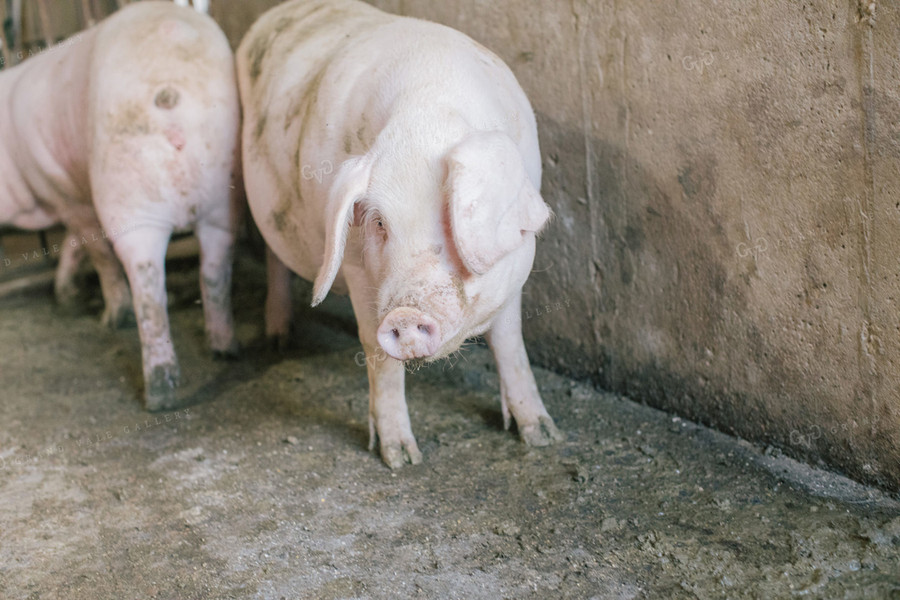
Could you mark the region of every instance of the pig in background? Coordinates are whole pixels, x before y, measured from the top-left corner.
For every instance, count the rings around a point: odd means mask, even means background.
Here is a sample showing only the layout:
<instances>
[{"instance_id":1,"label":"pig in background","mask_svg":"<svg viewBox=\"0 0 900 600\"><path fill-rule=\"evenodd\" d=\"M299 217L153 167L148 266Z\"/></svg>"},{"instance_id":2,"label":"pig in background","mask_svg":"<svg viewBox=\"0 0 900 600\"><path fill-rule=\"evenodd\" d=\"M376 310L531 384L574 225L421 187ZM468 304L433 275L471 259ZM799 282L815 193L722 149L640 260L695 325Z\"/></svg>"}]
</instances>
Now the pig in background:
<instances>
[{"instance_id":1,"label":"pig in background","mask_svg":"<svg viewBox=\"0 0 900 600\"><path fill-rule=\"evenodd\" d=\"M193 6L193 8L199 12L204 13L209 13L209 0L174 0L177 5L184 7Z\"/></svg>"},{"instance_id":2,"label":"pig in background","mask_svg":"<svg viewBox=\"0 0 900 600\"><path fill-rule=\"evenodd\" d=\"M105 305L103 322L115 328L135 316L141 338L146 407L154 411L175 406L179 369L169 330L164 258L171 233L194 229L201 247L201 286L208 339L215 353L236 353L230 299L233 232L230 180L238 144L239 110L233 56L222 32L210 18L168 2L142 2L126 7L93 28L79 34L76 41L47 51L0 75L0 223L36 231L62 222L68 231L56 277L55 292L62 305L77 296L72 279L86 250L98 273Z\"/></svg>"},{"instance_id":3,"label":"pig in background","mask_svg":"<svg viewBox=\"0 0 900 600\"><path fill-rule=\"evenodd\" d=\"M238 49L238 76L244 110L243 143L244 178L251 212L270 249L266 325L269 336L288 336L291 316L288 268L314 282L313 306L319 304L331 289L349 293L357 319L369 377L370 448L379 440L382 458L391 468L422 461L411 427L404 393L404 361L434 360L456 352L467 338L484 334L497 362L505 427L514 419L524 442L540 447L562 438L543 405L530 367L521 334L521 290L532 268L536 236L551 214L539 194L542 167L532 107L511 72L499 58L463 34L437 24L390 15L355 0L293 0L268 11L253 25ZM377 360L380 349L391 358Z\"/></svg>"}]
</instances>

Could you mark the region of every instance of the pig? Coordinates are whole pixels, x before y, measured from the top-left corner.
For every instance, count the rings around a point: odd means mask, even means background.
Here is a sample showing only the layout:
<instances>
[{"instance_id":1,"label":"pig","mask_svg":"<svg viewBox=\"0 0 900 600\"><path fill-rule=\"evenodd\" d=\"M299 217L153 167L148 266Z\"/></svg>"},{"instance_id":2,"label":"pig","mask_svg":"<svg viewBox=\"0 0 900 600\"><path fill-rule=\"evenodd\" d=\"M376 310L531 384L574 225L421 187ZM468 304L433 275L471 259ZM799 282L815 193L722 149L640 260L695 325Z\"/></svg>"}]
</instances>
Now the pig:
<instances>
[{"instance_id":1,"label":"pig","mask_svg":"<svg viewBox=\"0 0 900 600\"><path fill-rule=\"evenodd\" d=\"M209 0L193 0L192 3L193 8L199 12L204 13L209 13ZM180 6L186 7L191 5L188 0L175 0L175 3Z\"/></svg>"},{"instance_id":2,"label":"pig","mask_svg":"<svg viewBox=\"0 0 900 600\"><path fill-rule=\"evenodd\" d=\"M167 309L164 257L172 233L194 230L201 249L200 283L208 341L215 354L232 355L237 351L231 308L231 275L234 233L231 179L239 147L240 111L232 51L222 32L209 17L168 2L141 2L127 6L94 27L0 74L0 224L34 231L62 223L68 229L56 276L56 297L65 304L75 295L72 278L84 253L89 256L98 273L105 306L102 322L114 328L135 318L141 341L146 408L152 411L175 407L179 368L171 338Z\"/></svg>"},{"instance_id":3,"label":"pig","mask_svg":"<svg viewBox=\"0 0 900 600\"><path fill-rule=\"evenodd\" d=\"M251 213L268 246L268 294L265 310L267 334L281 339L290 334L290 271L314 282L312 305L321 303L330 290L350 294L368 370L370 450L378 443L383 461L392 469L423 460L410 424L404 389L405 361L435 361L457 351L466 339L484 334L495 358L500 378L502 417L507 430L513 418L524 443L541 447L562 438L544 406L531 370L521 334L521 291L533 264L536 236L551 215L540 195L541 163L535 120L529 101L508 67L496 56L465 35L438 24L390 15L356 0L292 0L267 11L248 31L237 52L238 78L244 115L242 142L245 186Z\"/></svg>"}]
</instances>

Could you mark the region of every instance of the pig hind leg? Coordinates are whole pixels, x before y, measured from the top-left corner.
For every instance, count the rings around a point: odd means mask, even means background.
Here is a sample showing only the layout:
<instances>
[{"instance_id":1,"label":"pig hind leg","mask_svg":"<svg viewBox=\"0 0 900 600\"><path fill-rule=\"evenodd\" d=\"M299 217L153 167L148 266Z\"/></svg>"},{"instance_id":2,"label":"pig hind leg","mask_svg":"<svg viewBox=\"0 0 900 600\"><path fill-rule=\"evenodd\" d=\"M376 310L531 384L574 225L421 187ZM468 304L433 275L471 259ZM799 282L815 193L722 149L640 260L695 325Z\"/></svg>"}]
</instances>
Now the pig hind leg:
<instances>
[{"instance_id":1,"label":"pig hind leg","mask_svg":"<svg viewBox=\"0 0 900 600\"><path fill-rule=\"evenodd\" d=\"M511 423L511 417L515 419L521 440L532 446L545 446L564 439L543 405L528 359L521 332L521 319L520 296L517 296L497 317L491 330L485 336L496 360L501 386L501 398L504 426L508 429Z\"/></svg>"},{"instance_id":2,"label":"pig hind leg","mask_svg":"<svg viewBox=\"0 0 900 600\"><path fill-rule=\"evenodd\" d=\"M200 283L208 343L216 356L233 357L237 355L238 345L235 338L231 304L232 268L234 237L229 227L223 227L202 223L197 225L196 234L200 244L201 256Z\"/></svg>"},{"instance_id":3,"label":"pig hind leg","mask_svg":"<svg viewBox=\"0 0 900 600\"><path fill-rule=\"evenodd\" d=\"M350 297L359 325L359 336L365 351L369 388L369 401L370 451L378 443L382 459L392 470L401 467L406 463L421 464L422 457L412 430L405 394L405 369L403 363L387 356L377 343L377 323L372 311L375 299L372 295L373 288L361 284L357 278L350 277L347 281L350 287Z\"/></svg>"},{"instance_id":4,"label":"pig hind leg","mask_svg":"<svg viewBox=\"0 0 900 600\"><path fill-rule=\"evenodd\" d=\"M292 317L291 280L291 271L278 258L267 245L266 251L267 263L267 295L265 309L265 316L266 336L277 349L284 350L289 346Z\"/></svg>"},{"instance_id":5,"label":"pig hind leg","mask_svg":"<svg viewBox=\"0 0 900 600\"><path fill-rule=\"evenodd\" d=\"M141 341L146 408L151 411L163 410L177 406L176 391L180 377L180 373L171 337L167 308L167 297L165 283L165 255L171 233L170 228L148 226L129 232L116 240L115 246L130 281L134 299L134 308Z\"/></svg>"},{"instance_id":6,"label":"pig hind leg","mask_svg":"<svg viewBox=\"0 0 900 600\"><path fill-rule=\"evenodd\" d=\"M78 237L68 231L62 246L59 263L55 274L54 293L57 302L62 308L70 309L75 305L79 294L79 289L75 282L75 277L85 256L85 249L79 242Z\"/></svg>"}]
</instances>

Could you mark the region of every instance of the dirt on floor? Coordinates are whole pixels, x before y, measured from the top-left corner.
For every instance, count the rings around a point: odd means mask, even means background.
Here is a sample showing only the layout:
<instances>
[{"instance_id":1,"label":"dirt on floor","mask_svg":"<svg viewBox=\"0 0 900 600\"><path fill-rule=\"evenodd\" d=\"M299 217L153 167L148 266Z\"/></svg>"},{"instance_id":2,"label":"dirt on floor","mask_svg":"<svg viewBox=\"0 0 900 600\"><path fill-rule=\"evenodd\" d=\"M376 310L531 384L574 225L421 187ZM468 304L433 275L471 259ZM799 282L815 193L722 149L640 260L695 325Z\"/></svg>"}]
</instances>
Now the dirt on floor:
<instances>
[{"instance_id":1,"label":"dirt on floor","mask_svg":"<svg viewBox=\"0 0 900 600\"><path fill-rule=\"evenodd\" d=\"M367 376L346 299L331 298L321 310L304 309L310 287L297 281L297 349L278 355L261 340L264 270L258 260L243 252L236 271L236 311L243 356L235 362L214 362L205 347L196 267L186 261L169 266L170 314L184 379L184 408L151 416L142 409L140 351L136 329L110 332L100 326L96 284L90 284L85 315L60 315L47 288L0 302L0 599L105 599L582 598L900 598L900 504L896 499L781 455L539 369L535 372L546 404L566 439L553 447L532 450L502 428L496 370L485 347L471 346L456 363L442 362L407 376L409 410L425 464L391 472L368 447Z\"/></svg>"}]
</instances>

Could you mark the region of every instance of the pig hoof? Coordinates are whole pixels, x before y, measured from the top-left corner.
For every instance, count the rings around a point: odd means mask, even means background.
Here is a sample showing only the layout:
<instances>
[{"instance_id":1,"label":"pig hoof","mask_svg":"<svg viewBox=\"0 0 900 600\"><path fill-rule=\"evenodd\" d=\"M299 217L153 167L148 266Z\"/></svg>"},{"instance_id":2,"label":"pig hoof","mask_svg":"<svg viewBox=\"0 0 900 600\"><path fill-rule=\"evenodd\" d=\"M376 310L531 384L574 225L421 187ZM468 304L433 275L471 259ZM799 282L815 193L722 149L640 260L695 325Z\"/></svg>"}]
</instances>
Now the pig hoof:
<instances>
[{"instance_id":1,"label":"pig hoof","mask_svg":"<svg viewBox=\"0 0 900 600\"><path fill-rule=\"evenodd\" d=\"M287 334L276 334L267 336L267 342L270 349L278 353L282 353L286 352L292 348L293 344L291 336Z\"/></svg>"},{"instance_id":2,"label":"pig hoof","mask_svg":"<svg viewBox=\"0 0 900 600\"><path fill-rule=\"evenodd\" d=\"M136 320L132 305L122 305L117 307L109 306L105 309L101 320L102 324L110 329L119 329L136 326Z\"/></svg>"},{"instance_id":3,"label":"pig hoof","mask_svg":"<svg viewBox=\"0 0 900 600\"><path fill-rule=\"evenodd\" d=\"M235 347L224 350L213 350L213 356L214 360L219 360L228 361L235 360L239 358L239 349L235 344Z\"/></svg>"},{"instance_id":4,"label":"pig hoof","mask_svg":"<svg viewBox=\"0 0 900 600\"><path fill-rule=\"evenodd\" d=\"M78 311L79 305L79 297L80 293L78 288L73 283L65 286L56 288L54 293L57 305L67 314L72 314Z\"/></svg>"},{"instance_id":5,"label":"pig hoof","mask_svg":"<svg viewBox=\"0 0 900 600\"><path fill-rule=\"evenodd\" d=\"M178 406L176 398L176 389L178 385L179 375L178 367L175 365L162 365L154 368L147 382L146 399L146 410L153 412L174 408Z\"/></svg>"},{"instance_id":6,"label":"pig hoof","mask_svg":"<svg viewBox=\"0 0 900 600\"><path fill-rule=\"evenodd\" d=\"M80 301L78 297L63 299L57 297L56 302L58 314L67 317L73 317L81 315L85 313L87 308L86 304Z\"/></svg>"},{"instance_id":7,"label":"pig hoof","mask_svg":"<svg viewBox=\"0 0 900 600\"><path fill-rule=\"evenodd\" d=\"M236 339L232 339L232 341L223 348L219 348L213 347L213 358L217 360L232 360L238 358L240 350L239 345Z\"/></svg>"},{"instance_id":8,"label":"pig hoof","mask_svg":"<svg viewBox=\"0 0 900 600\"><path fill-rule=\"evenodd\" d=\"M549 416L542 416L537 423L529 424L519 428L519 433L521 438L527 445L539 447L553 444L555 442L562 441L563 437Z\"/></svg>"},{"instance_id":9,"label":"pig hoof","mask_svg":"<svg viewBox=\"0 0 900 600\"><path fill-rule=\"evenodd\" d=\"M389 444L381 444L381 455L384 462L393 470L404 466L405 463L416 465L422 463L422 456L414 439L408 441Z\"/></svg>"}]
</instances>

